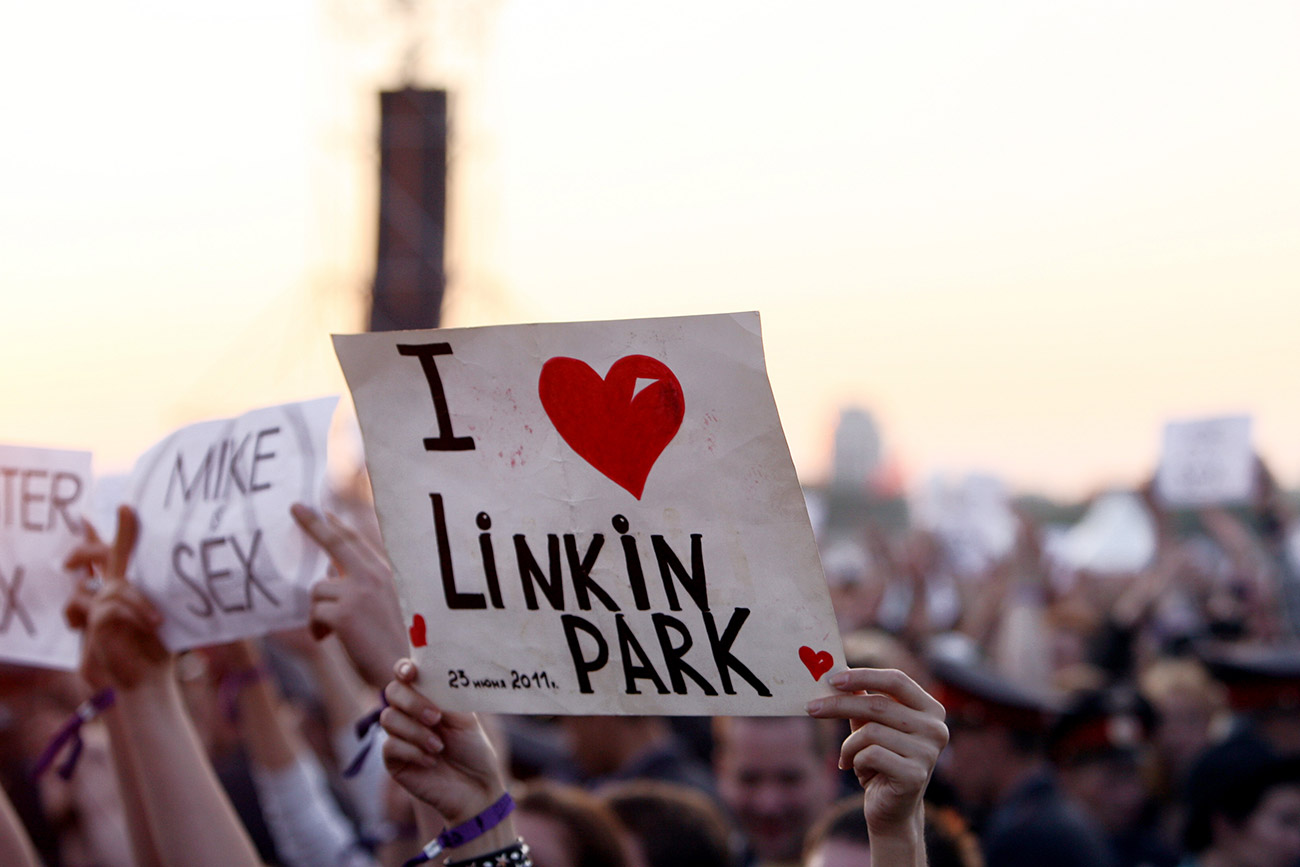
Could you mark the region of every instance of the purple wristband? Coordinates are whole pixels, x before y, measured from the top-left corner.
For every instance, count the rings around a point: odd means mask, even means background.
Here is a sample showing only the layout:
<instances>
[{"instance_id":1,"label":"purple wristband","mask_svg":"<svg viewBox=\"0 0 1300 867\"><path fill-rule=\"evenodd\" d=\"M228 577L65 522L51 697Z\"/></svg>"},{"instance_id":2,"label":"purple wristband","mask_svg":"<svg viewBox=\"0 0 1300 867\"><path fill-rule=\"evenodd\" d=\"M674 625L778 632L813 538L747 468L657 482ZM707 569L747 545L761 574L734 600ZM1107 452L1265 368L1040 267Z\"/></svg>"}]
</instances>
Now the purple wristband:
<instances>
[{"instance_id":1,"label":"purple wristband","mask_svg":"<svg viewBox=\"0 0 1300 867\"><path fill-rule=\"evenodd\" d=\"M79 706L71 717L62 725L53 738L39 756L31 773L32 780L37 778L53 764L55 758L65 744L71 743L71 748L67 757L56 770L63 780L70 779L83 747L80 731L83 725L114 705L115 694L111 688L106 688L99 691Z\"/></svg>"},{"instance_id":2,"label":"purple wristband","mask_svg":"<svg viewBox=\"0 0 1300 867\"><path fill-rule=\"evenodd\" d=\"M359 772L376 739L381 714L383 710L389 706L384 691L379 692L380 700L380 707L369 713L355 724L354 729L356 737L360 743L358 751L342 773L345 778L355 777Z\"/></svg>"},{"instance_id":3,"label":"purple wristband","mask_svg":"<svg viewBox=\"0 0 1300 867\"><path fill-rule=\"evenodd\" d=\"M412 867L432 860L446 850L459 847L479 837L499 824L514 809L515 804L509 793L505 793L495 802L473 818L453 828L446 829L421 850L419 854L405 862L403 867Z\"/></svg>"}]
</instances>

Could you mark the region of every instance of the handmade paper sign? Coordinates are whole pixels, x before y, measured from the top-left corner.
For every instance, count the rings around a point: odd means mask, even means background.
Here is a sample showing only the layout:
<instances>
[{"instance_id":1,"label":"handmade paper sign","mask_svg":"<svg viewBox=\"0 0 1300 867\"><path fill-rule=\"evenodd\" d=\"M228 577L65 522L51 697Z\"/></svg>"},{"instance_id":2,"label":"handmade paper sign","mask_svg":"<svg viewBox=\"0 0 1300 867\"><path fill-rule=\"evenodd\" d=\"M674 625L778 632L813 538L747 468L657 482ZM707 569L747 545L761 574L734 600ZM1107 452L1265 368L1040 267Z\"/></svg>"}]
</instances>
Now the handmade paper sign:
<instances>
[{"instance_id":1,"label":"handmade paper sign","mask_svg":"<svg viewBox=\"0 0 1300 867\"><path fill-rule=\"evenodd\" d=\"M960 574L982 574L1011 551L1016 540L1017 523L1004 485L997 477L980 473L972 473L959 478L932 475L914 493L910 503L916 524L937 535L943 544L951 564Z\"/></svg>"},{"instance_id":2,"label":"handmade paper sign","mask_svg":"<svg viewBox=\"0 0 1300 867\"><path fill-rule=\"evenodd\" d=\"M67 670L77 668L81 638L66 625L62 612L74 585L74 577L63 569L63 563L82 535L82 516L91 486L91 453L81 451L68 451L0 445L0 660Z\"/></svg>"},{"instance_id":3,"label":"handmade paper sign","mask_svg":"<svg viewBox=\"0 0 1300 867\"><path fill-rule=\"evenodd\" d=\"M295 524L288 509L295 502L318 504L324 481L327 433L337 398L332 397L251 411L237 418L192 424L171 434L138 460L129 483L130 498L141 518L141 536L129 575L164 612L161 638L172 651L224 642L303 625L308 621L309 586L324 575L326 556Z\"/></svg>"},{"instance_id":4,"label":"handmade paper sign","mask_svg":"<svg viewBox=\"0 0 1300 867\"><path fill-rule=\"evenodd\" d=\"M1254 483L1255 461L1251 440L1251 419L1247 415L1198 420L1169 422L1165 427L1161 462L1157 474L1158 491L1165 502L1173 506L1193 507L1242 502L1251 497Z\"/></svg>"},{"instance_id":5,"label":"handmade paper sign","mask_svg":"<svg viewBox=\"0 0 1300 867\"><path fill-rule=\"evenodd\" d=\"M398 579L413 651L434 699L447 708L547 714L802 714L807 699L833 693L826 678L844 659L809 522L766 375L757 313L665 319L511 326L334 336L335 347L356 403L383 535Z\"/></svg>"}]
</instances>

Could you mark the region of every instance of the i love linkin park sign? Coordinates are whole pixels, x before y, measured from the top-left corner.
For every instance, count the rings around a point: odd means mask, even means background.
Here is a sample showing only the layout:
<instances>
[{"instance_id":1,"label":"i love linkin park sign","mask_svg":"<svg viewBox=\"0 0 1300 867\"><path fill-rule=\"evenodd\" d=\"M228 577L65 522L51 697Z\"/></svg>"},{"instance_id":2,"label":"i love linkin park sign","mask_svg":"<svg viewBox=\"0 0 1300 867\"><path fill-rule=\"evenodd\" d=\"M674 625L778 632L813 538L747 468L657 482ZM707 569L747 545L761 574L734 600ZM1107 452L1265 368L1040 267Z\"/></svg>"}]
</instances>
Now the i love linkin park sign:
<instances>
[{"instance_id":1,"label":"i love linkin park sign","mask_svg":"<svg viewBox=\"0 0 1300 867\"><path fill-rule=\"evenodd\" d=\"M393 563L422 687L446 708L536 714L801 714L807 699L831 693L825 676L843 665L843 654L804 503L767 379L757 313L644 320L525 325L334 336L335 347L356 404L385 544Z\"/></svg>"}]
</instances>

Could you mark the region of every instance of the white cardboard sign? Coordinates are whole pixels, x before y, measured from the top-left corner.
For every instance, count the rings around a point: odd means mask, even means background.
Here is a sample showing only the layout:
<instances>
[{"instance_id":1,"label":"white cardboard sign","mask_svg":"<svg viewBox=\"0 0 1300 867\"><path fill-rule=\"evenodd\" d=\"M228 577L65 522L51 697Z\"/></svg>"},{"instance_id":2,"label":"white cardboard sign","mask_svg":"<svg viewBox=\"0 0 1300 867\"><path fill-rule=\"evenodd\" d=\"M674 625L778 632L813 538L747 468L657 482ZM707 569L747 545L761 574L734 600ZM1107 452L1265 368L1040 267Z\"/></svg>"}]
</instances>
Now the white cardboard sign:
<instances>
[{"instance_id":1,"label":"white cardboard sign","mask_svg":"<svg viewBox=\"0 0 1300 867\"><path fill-rule=\"evenodd\" d=\"M384 540L394 566L415 656L434 699L450 709L549 714L803 714L806 700L831 693L826 672L842 667L843 654L803 499L767 380L757 313L663 319L510 326L334 336L335 346L358 411Z\"/></svg>"},{"instance_id":2,"label":"white cardboard sign","mask_svg":"<svg viewBox=\"0 0 1300 867\"><path fill-rule=\"evenodd\" d=\"M1251 441L1251 420L1248 415L1170 422L1165 426L1161 461L1157 475L1158 491L1168 505L1190 507L1242 502L1250 498L1254 487L1255 459Z\"/></svg>"},{"instance_id":3,"label":"white cardboard sign","mask_svg":"<svg viewBox=\"0 0 1300 867\"><path fill-rule=\"evenodd\" d=\"M1018 527L1005 486L996 476L972 472L964 477L947 477L932 474L914 494L911 503L915 521L919 526L936 534L944 544L952 566L961 574L977 574L985 572L995 563L1009 554L1014 546Z\"/></svg>"},{"instance_id":4,"label":"white cardboard sign","mask_svg":"<svg viewBox=\"0 0 1300 867\"><path fill-rule=\"evenodd\" d=\"M172 651L220 643L303 625L308 621L310 586L324 575L327 557L295 524L288 509L295 502L318 504L324 484L327 433L337 398L331 397L251 411L237 418L199 423L176 430L138 459L129 483L129 495L141 518L141 536L129 575L165 614L160 636Z\"/></svg>"},{"instance_id":5,"label":"white cardboard sign","mask_svg":"<svg viewBox=\"0 0 1300 867\"><path fill-rule=\"evenodd\" d=\"M66 670L75 669L79 660L80 636L68 627L62 613L74 585L74 577L63 569L63 563L82 535L82 517L92 484L91 453L0 445L0 660Z\"/></svg>"}]
</instances>

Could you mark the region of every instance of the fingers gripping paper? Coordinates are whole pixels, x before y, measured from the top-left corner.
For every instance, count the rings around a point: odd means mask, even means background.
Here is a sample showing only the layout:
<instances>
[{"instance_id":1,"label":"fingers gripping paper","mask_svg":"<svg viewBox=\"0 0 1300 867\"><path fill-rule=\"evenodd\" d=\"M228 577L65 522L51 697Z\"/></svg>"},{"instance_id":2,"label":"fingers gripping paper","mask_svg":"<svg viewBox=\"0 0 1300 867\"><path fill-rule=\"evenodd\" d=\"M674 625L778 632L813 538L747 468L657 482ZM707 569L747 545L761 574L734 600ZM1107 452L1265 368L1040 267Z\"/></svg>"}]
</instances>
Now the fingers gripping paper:
<instances>
[{"instance_id":1,"label":"fingers gripping paper","mask_svg":"<svg viewBox=\"0 0 1300 867\"><path fill-rule=\"evenodd\" d=\"M528 713L623 714L801 714L808 698L830 693L826 673L842 666L843 654L804 504L766 377L758 316L752 313L668 319L513 326L334 336L335 347L358 409L382 532L398 579L413 651L435 699L449 708Z\"/></svg>"},{"instance_id":2,"label":"fingers gripping paper","mask_svg":"<svg viewBox=\"0 0 1300 867\"><path fill-rule=\"evenodd\" d=\"M237 418L199 423L175 431L138 460L128 485L130 498L140 513L141 535L129 574L165 614L160 636L172 651L214 644L304 625L308 618L310 585L324 575L326 557L293 522L289 509L294 502L317 503L324 486L326 436L337 399L332 397L251 411Z\"/></svg>"},{"instance_id":3,"label":"fingers gripping paper","mask_svg":"<svg viewBox=\"0 0 1300 867\"><path fill-rule=\"evenodd\" d=\"M62 613L76 579L62 568L62 564L80 537L82 516L91 486L91 453L10 446L0 446L0 659L39 666L71 670L78 665L80 638L66 624Z\"/></svg>"}]
</instances>

